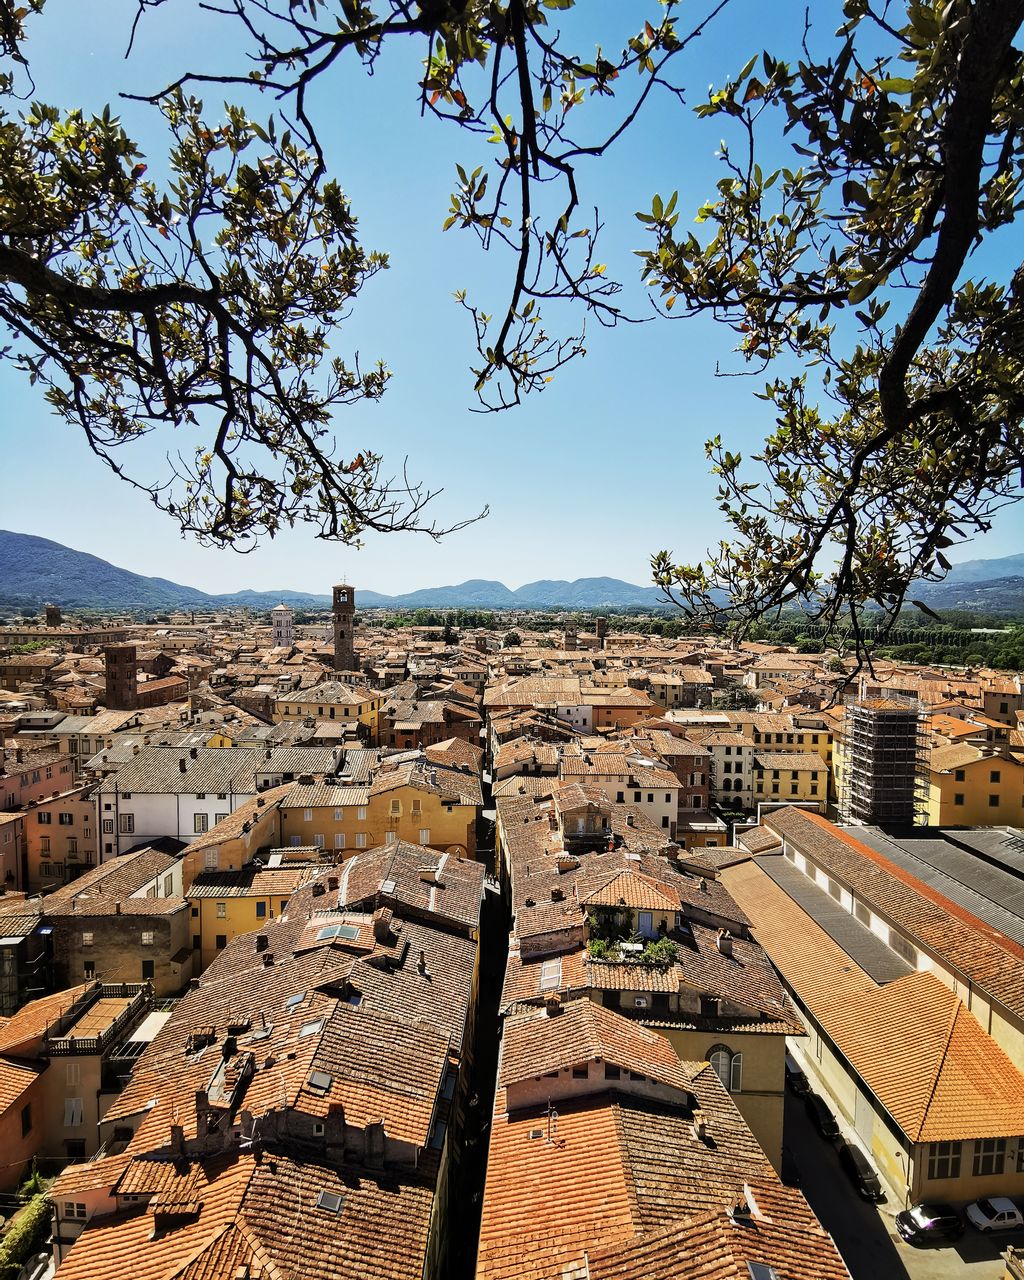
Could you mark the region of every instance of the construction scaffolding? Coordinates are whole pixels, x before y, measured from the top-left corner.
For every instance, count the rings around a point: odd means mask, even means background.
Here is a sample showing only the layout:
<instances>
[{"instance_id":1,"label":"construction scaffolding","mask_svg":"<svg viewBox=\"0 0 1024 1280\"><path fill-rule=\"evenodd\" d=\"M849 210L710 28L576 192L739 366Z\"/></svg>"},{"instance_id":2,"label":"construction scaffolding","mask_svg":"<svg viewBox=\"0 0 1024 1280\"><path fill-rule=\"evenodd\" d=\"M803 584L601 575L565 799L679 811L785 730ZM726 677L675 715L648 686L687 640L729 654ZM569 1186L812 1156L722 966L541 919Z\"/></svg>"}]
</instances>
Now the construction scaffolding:
<instances>
[{"instance_id":1,"label":"construction scaffolding","mask_svg":"<svg viewBox=\"0 0 1024 1280\"><path fill-rule=\"evenodd\" d=\"M888 699L867 699L846 704L838 792L840 816L843 822L899 827L914 825L925 808L926 763L927 751L924 708L916 701Z\"/></svg>"}]
</instances>

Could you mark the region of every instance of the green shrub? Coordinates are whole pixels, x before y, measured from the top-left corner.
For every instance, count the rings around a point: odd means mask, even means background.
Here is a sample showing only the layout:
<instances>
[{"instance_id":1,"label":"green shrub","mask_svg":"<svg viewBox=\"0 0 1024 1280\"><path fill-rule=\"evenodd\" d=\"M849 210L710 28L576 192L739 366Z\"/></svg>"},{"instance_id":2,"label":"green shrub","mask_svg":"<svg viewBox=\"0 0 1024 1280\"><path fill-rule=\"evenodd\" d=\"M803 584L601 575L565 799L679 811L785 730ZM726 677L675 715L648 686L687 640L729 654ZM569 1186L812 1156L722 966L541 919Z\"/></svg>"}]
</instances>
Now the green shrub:
<instances>
[{"instance_id":1,"label":"green shrub","mask_svg":"<svg viewBox=\"0 0 1024 1280\"><path fill-rule=\"evenodd\" d=\"M0 1280L16 1280L22 1266L35 1253L39 1252L49 1236L51 1221L51 1205L46 1193L36 1195L18 1212L0 1243Z\"/></svg>"}]
</instances>

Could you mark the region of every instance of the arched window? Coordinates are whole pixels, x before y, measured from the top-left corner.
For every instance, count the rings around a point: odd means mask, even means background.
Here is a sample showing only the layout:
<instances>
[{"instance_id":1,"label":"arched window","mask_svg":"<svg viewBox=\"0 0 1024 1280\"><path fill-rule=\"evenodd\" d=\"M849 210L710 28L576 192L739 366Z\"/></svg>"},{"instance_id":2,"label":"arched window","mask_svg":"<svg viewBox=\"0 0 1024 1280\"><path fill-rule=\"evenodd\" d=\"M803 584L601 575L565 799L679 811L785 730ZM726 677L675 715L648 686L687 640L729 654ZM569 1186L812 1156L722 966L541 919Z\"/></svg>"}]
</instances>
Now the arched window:
<instances>
[{"instance_id":1,"label":"arched window","mask_svg":"<svg viewBox=\"0 0 1024 1280\"><path fill-rule=\"evenodd\" d=\"M742 1089L742 1054L733 1052L728 1046L719 1044L712 1047L708 1055L708 1060L724 1086L730 1093L739 1093Z\"/></svg>"},{"instance_id":2,"label":"arched window","mask_svg":"<svg viewBox=\"0 0 1024 1280\"><path fill-rule=\"evenodd\" d=\"M722 791L730 791L732 786L731 779L727 778L722 778Z\"/></svg>"}]
</instances>

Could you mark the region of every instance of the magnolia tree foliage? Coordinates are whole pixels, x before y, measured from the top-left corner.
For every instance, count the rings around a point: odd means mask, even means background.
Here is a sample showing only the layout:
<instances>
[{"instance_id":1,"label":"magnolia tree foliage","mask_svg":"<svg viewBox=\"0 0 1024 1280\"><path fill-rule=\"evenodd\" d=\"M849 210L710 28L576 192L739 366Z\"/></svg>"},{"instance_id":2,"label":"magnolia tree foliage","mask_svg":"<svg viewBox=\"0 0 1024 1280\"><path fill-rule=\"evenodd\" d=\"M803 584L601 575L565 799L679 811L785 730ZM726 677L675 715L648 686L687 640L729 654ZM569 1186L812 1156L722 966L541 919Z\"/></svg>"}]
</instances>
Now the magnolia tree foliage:
<instances>
[{"instance_id":1,"label":"magnolia tree foliage","mask_svg":"<svg viewBox=\"0 0 1024 1280\"><path fill-rule=\"evenodd\" d=\"M916 579L940 578L949 567L943 550L988 526L995 510L1020 498L1024 443L1024 278L1019 245L1005 230L1021 212L1024 105L1020 36L1023 0L952 0L875 8L865 0L848 0L831 56L792 62L764 53L698 108L698 114L728 123L717 192L698 209L693 231L680 222L678 198L657 198L641 218L654 240L641 254L644 276L672 315L709 313L735 330L743 358L759 370L782 367L759 394L776 409L777 427L749 468L721 436L707 444L731 536L701 565L679 564L668 551L653 557L656 580L685 607L732 620L740 629L786 602L808 601L835 633L847 631L860 651L864 606L881 607L891 624ZM788 164L770 168L759 163L763 136L781 125L790 149Z\"/></svg>"},{"instance_id":2,"label":"magnolia tree foliage","mask_svg":"<svg viewBox=\"0 0 1024 1280\"><path fill-rule=\"evenodd\" d=\"M387 266L386 256L360 247L354 217L337 183L322 178L318 157L273 120L265 127L234 106L220 125L206 124L202 102L177 88L159 100L171 140L167 181L152 181L137 147L108 108L97 118L18 98L29 71L20 50L30 9L0 6L0 38L9 69L0 84L0 320L10 336L2 353L42 386L56 412L83 430L94 453L202 541L245 549L296 520L311 523L320 536L352 543L363 530L441 529L419 518L431 495L415 484L385 478L380 455L367 446L337 456L331 423L339 408L382 395L389 375L382 363L366 370L329 353L335 325L366 282ZM158 430L167 448L167 471L154 481L127 469L125 446Z\"/></svg>"}]
</instances>

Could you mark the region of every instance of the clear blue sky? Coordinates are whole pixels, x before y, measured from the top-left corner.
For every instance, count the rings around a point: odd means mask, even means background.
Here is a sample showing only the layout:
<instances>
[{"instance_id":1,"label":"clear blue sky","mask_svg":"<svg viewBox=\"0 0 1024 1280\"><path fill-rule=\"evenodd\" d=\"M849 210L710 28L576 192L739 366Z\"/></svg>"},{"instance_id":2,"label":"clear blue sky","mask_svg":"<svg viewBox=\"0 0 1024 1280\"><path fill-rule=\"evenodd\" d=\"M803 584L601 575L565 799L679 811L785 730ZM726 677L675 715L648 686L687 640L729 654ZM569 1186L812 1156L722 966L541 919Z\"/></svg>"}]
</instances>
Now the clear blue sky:
<instances>
[{"instance_id":1,"label":"clear blue sky","mask_svg":"<svg viewBox=\"0 0 1024 1280\"><path fill-rule=\"evenodd\" d=\"M319 84L313 106L327 143L330 168L352 200L364 244L388 251L393 267L368 285L337 337L338 352L385 359L396 374L381 404L349 411L337 424L348 457L366 443L443 492L435 506L440 522L459 519L490 503L490 518L437 544L420 535L370 537L360 552L324 543L297 529L247 556L199 547L92 458L80 433L58 421L26 379L0 365L4 445L0 527L47 536L134 570L217 591L248 588L322 590L339 577L386 593L477 578L499 578L513 587L534 579L609 575L647 583L649 553L665 546L692 560L721 535L702 445L716 431L749 453L773 425L765 406L752 395L762 380L715 377L716 364L736 369L730 332L707 321L660 322L605 331L590 325L587 357L563 370L545 393L502 415L472 414L470 332L451 292L465 285L489 310L500 311L510 274L509 258L481 255L467 233L440 234L457 159L469 168L489 158L486 145L418 115L415 84L422 48L390 49L371 81L354 61ZM143 21L133 59L121 61L135 0L50 0L28 47L40 99L100 109L120 88L153 91L183 69L215 69L219 48L235 34L229 22L198 15L191 0L171 0ZM644 243L633 212L648 207L651 194L679 189L684 218L714 189L719 126L664 98L655 101L612 154L582 173L582 202L599 204L607 227L599 259L641 299L633 251ZM685 57L691 105L767 44L776 52L794 52L803 21L804 0L737 0ZM581 0L596 31L611 19L615 49L653 6L621 0ZM956 560L1024 551L1024 519L1015 507L986 539L956 550ZM164 144L148 108L116 104L157 169ZM158 474L167 441L148 443L136 465ZM837 3L811 7L823 33L834 29ZM218 117L221 92L205 93L211 118Z\"/></svg>"}]
</instances>

